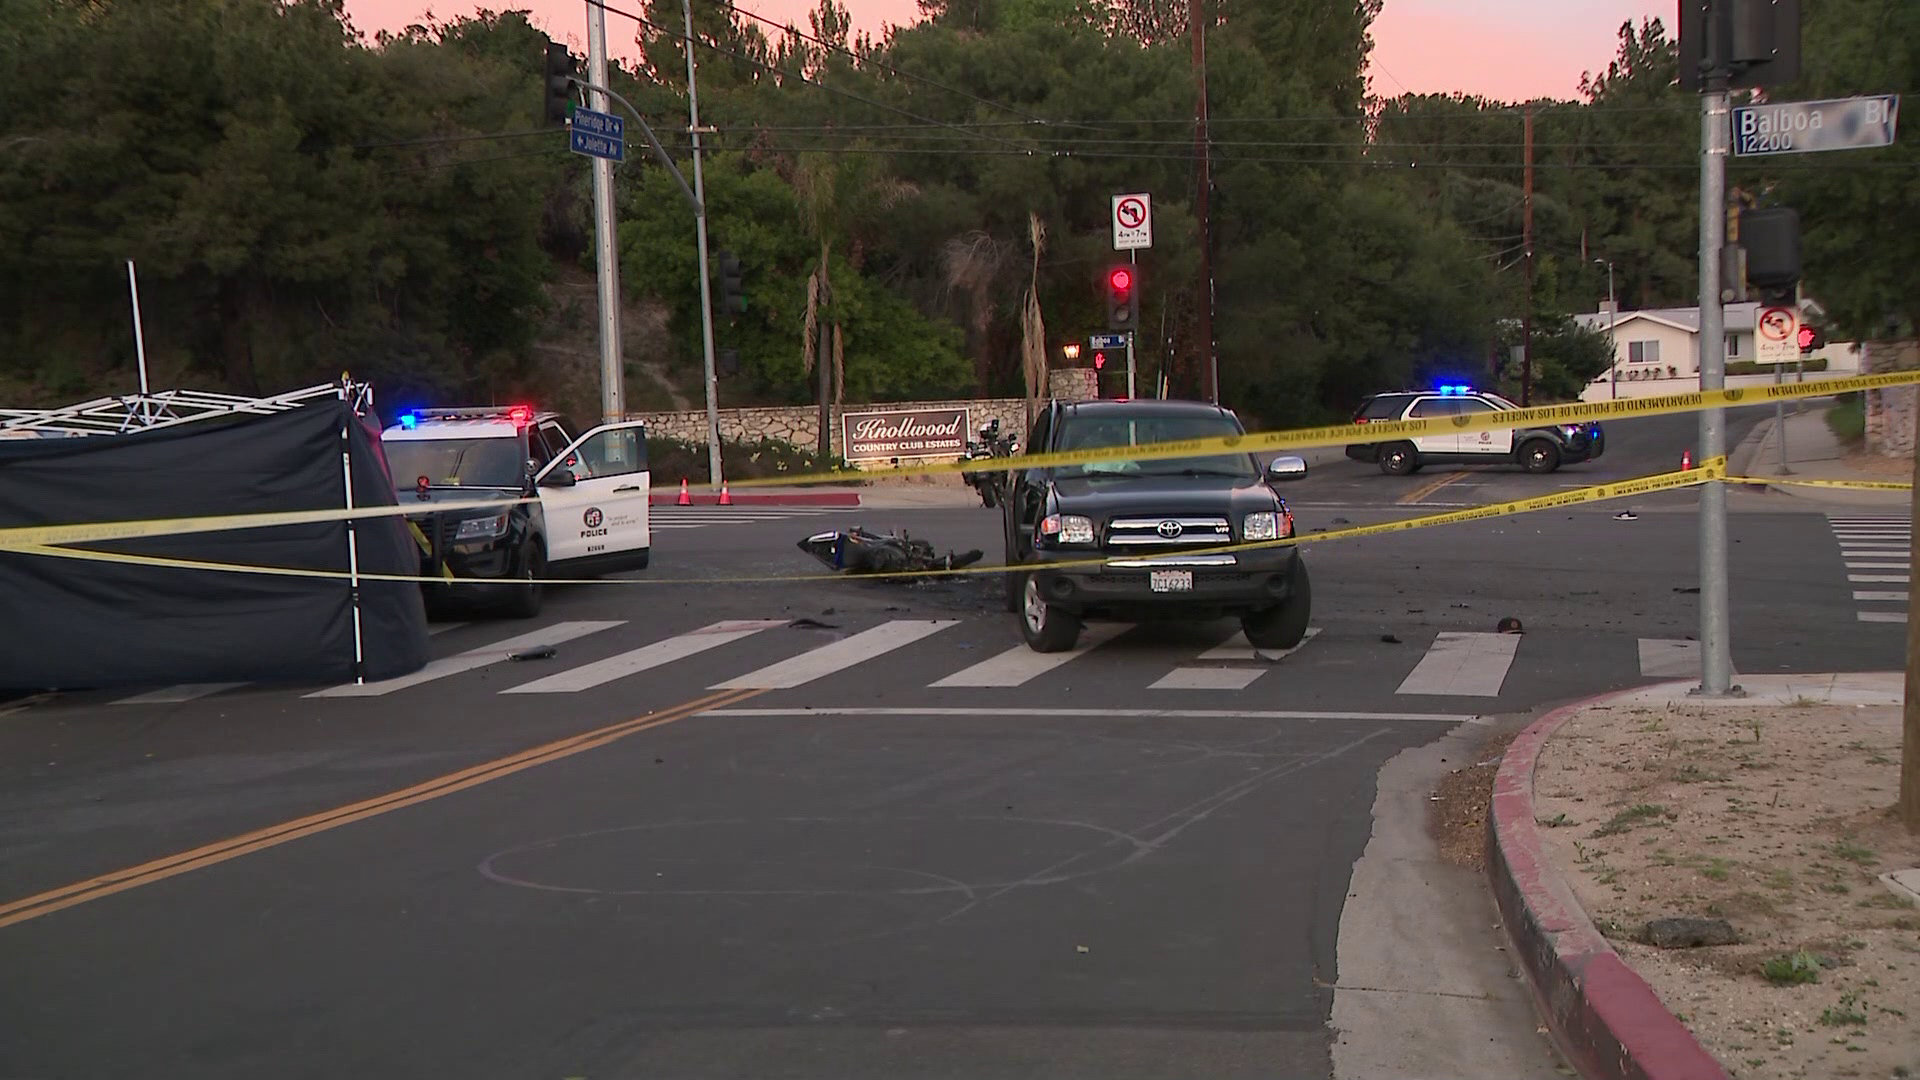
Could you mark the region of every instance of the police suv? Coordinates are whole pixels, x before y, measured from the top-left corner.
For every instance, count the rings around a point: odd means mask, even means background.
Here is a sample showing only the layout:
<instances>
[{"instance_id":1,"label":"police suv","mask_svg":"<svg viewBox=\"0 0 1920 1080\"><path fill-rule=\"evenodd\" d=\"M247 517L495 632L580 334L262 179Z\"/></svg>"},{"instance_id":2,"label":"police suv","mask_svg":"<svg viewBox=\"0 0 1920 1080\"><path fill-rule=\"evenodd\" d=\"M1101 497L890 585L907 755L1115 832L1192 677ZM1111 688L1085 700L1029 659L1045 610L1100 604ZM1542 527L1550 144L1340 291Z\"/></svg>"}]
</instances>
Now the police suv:
<instances>
[{"instance_id":1,"label":"police suv","mask_svg":"<svg viewBox=\"0 0 1920 1080\"><path fill-rule=\"evenodd\" d=\"M401 505L419 507L405 516L422 555L422 575L446 580L483 579L488 584L437 584L424 587L430 610L462 602L496 605L521 618L537 615L543 602L542 580L646 568L650 557L650 477L642 422L606 424L573 438L559 415L516 406L411 410L382 432L382 444ZM436 504L496 503L500 505L440 511Z\"/></svg>"},{"instance_id":2,"label":"police suv","mask_svg":"<svg viewBox=\"0 0 1920 1080\"><path fill-rule=\"evenodd\" d=\"M1382 471L1391 475L1408 475L1431 463L1472 464L1514 463L1533 473L1551 473L1562 465L1596 460L1604 452L1604 434L1597 423L1495 429L1461 433L1448 431L1399 440L1350 444L1346 448L1347 457L1377 464ZM1352 420L1356 424L1473 416L1522 408L1496 393L1477 391L1468 385L1446 384L1431 391L1381 393L1364 400Z\"/></svg>"}]
</instances>

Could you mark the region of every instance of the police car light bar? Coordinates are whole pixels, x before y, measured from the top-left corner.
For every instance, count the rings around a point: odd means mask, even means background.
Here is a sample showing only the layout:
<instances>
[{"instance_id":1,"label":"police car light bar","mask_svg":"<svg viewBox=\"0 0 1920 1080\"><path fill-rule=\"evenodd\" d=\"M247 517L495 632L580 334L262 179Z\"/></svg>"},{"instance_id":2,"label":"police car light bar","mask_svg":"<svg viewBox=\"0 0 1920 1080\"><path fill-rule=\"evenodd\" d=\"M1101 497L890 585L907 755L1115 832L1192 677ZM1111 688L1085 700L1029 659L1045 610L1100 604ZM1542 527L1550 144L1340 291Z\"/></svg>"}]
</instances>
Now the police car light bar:
<instances>
[{"instance_id":1,"label":"police car light bar","mask_svg":"<svg viewBox=\"0 0 1920 1080\"><path fill-rule=\"evenodd\" d=\"M530 424L534 416L534 408L528 404L500 407L452 408L425 408L410 410L399 417L400 423L404 428L413 429L421 420L484 419L506 419L518 425Z\"/></svg>"},{"instance_id":2,"label":"police car light bar","mask_svg":"<svg viewBox=\"0 0 1920 1080\"><path fill-rule=\"evenodd\" d=\"M1464 384L1442 384L1437 388L1439 393L1444 396L1464 396L1473 392L1472 386Z\"/></svg>"}]
</instances>

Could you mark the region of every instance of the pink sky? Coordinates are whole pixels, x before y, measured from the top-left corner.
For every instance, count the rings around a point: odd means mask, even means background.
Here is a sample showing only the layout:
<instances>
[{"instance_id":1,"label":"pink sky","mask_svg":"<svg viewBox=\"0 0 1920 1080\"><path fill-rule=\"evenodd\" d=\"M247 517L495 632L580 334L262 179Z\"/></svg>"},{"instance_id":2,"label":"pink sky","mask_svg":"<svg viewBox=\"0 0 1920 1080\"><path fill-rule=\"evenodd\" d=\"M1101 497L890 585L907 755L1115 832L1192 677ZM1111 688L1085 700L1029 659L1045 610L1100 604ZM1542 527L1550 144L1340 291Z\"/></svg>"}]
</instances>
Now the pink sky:
<instances>
[{"instance_id":1,"label":"pink sky","mask_svg":"<svg viewBox=\"0 0 1920 1080\"><path fill-rule=\"evenodd\" d=\"M1622 22L1657 15L1672 29L1675 4L1630 0L1389 0L1372 31L1376 42L1371 75L1375 94L1394 95L1404 90L1423 93L1460 91L1509 101L1541 96L1573 98L1582 72L1603 69L1616 52L1616 31ZM530 10L533 22L555 37L583 48L586 23L584 0L346 0L353 23L366 33L403 26L429 12L443 18L485 8ZM917 17L917 0L847 0L857 29L878 32L884 25L909 22ZM739 0L739 8L803 27L815 0ZM615 56L631 56L632 22L609 12L607 33ZM608 0L614 6L639 10L639 0Z\"/></svg>"}]
</instances>

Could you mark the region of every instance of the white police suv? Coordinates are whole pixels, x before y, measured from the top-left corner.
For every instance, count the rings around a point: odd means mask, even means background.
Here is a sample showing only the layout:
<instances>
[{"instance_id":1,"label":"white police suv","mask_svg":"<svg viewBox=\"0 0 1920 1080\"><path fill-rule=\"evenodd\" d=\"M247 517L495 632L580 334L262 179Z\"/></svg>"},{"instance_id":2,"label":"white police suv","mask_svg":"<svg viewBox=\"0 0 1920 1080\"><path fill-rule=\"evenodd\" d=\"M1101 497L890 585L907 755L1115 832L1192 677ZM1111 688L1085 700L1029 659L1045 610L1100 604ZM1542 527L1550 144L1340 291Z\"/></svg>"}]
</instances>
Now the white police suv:
<instances>
[{"instance_id":1,"label":"white police suv","mask_svg":"<svg viewBox=\"0 0 1920 1080\"><path fill-rule=\"evenodd\" d=\"M1596 460L1604 453L1605 437L1598 423L1494 429L1462 433L1444 432L1397 440L1348 444L1347 457L1373 463L1390 475L1408 475L1428 464L1518 464L1528 472L1549 473L1562 465ZM1496 393L1477 391L1465 384L1444 384L1430 391L1378 393L1364 400L1351 421L1356 424L1477 415L1515 410L1522 407Z\"/></svg>"}]
</instances>

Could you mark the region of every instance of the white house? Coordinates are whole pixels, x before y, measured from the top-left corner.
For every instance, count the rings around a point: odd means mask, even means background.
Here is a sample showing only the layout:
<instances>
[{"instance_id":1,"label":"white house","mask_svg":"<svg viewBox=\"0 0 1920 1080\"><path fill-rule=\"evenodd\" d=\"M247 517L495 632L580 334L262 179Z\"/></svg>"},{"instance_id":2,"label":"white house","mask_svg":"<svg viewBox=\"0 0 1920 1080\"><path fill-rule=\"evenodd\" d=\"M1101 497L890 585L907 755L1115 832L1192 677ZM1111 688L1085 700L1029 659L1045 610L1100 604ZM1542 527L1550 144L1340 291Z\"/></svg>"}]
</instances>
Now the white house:
<instances>
[{"instance_id":1,"label":"white house","mask_svg":"<svg viewBox=\"0 0 1920 1080\"><path fill-rule=\"evenodd\" d=\"M1699 384L1699 308L1668 308L1613 312L1603 303L1600 311L1573 315L1574 321L1586 328L1610 335L1614 341L1614 370L1600 374L1582 396L1589 399L1669 393ZM1725 305L1723 346L1728 364L1755 363L1755 320L1761 304L1751 302ZM1850 343L1830 343L1810 355L1827 360L1828 374L1851 374L1859 372L1859 349ZM1763 374L1730 376L1729 385L1773 381L1775 374L1769 369ZM1819 307L1810 301L1803 303L1803 312L1812 317L1821 313ZM1794 377L1794 367L1786 368L1786 377Z\"/></svg>"}]
</instances>

